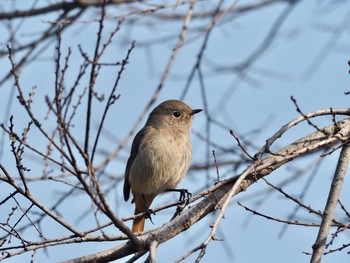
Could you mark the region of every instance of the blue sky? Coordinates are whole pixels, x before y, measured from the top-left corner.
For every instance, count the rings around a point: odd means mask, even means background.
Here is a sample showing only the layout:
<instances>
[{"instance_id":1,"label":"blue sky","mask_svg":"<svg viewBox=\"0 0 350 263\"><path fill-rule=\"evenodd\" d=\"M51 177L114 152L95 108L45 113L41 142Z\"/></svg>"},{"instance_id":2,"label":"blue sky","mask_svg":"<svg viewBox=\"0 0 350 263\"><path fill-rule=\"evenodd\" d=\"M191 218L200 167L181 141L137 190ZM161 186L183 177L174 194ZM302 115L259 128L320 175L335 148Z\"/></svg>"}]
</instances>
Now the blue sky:
<instances>
[{"instance_id":1,"label":"blue sky","mask_svg":"<svg viewBox=\"0 0 350 263\"><path fill-rule=\"evenodd\" d=\"M242 15L228 14L218 23L211 33L204 55L201 67L203 74L209 115L256 146L247 148L252 155L284 124L299 116L290 97L294 97L304 113L325 108L348 108L348 97L343 93L349 90L349 17L350 4L345 1L300 1L280 26L270 45L246 70L244 79L232 68L241 64L262 45L277 19L288 6L284 3L278 3ZM169 22L147 16L134 15L127 18L102 59L107 62L121 61L124 57L133 39L137 42L117 90L121 96L112 108L106 120L105 130L100 142L96 163L104 159L128 133L156 89L175 45L182 22ZM222 262L308 262L310 258L301 252L310 252L318 229L299 226L289 226L283 236L279 238L282 224L252 215L236 204L239 200L249 207L276 218L286 219L295 205L276 191L267 197L262 191L269 188L262 180L233 199L216 236L226 241L212 241L202 262L213 262L218 259ZM55 126L55 120L52 115L46 120L45 95L53 96L55 70L54 65L55 45L51 44L36 60L25 67L20 77L22 87L27 95L33 86L37 86L33 109L47 130ZM210 23L210 19L192 20L187 37L188 42L181 48L156 104L167 99L180 97L205 36L197 34ZM98 9L90 9L81 19L83 23L78 23L63 33L62 41L62 56L66 57L68 46L72 51L69 68L65 80L67 88L72 85L82 60L78 44L91 56L96 42L97 23L87 21L98 18ZM160 246L158 250L159 262L172 262L189 250L200 244L210 232L209 224L213 222L218 214L214 213L171 241ZM339 152L335 153L323 160L303 201L316 209L323 209ZM213 146L208 147L196 134L206 135L206 113L196 115L193 125L193 164L203 164L209 156L212 164L211 151L215 149L219 162L239 158L239 154L228 154ZM289 164L266 177L275 184L292 175L295 168L306 169L305 175L286 186L284 190L297 197L312 174L312 169L306 170L318 159L317 154ZM49 257L42 252L35 254L35 262L54 262L107 249L116 245L112 243L61 246L52 248ZM26 126L29 119L14 98L10 98L13 81L6 81L0 89L0 105L2 114L9 100L13 100L11 112L14 116L16 129L20 131ZM34 195L50 206L68 187L54 182L37 182L30 185ZM190 172L179 187L188 189L193 193L197 193L207 185L215 183L216 175L214 170ZM25 42L32 38L56 16L46 15L30 19L19 28L19 40ZM90 207L88 199L80 194L60 207L67 220L73 222ZM118 216L125 217L132 214L134 208L122 200L122 184L120 180L107 197ZM229 149L237 146L227 129L212 125L209 139L215 144ZM96 86L99 93L107 93L112 87L119 68L108 67L101 70ZM130 143L107 167L106 174L120 178L123 174L130 147ZM204 108L199 79L196 75L184 100L194 108ZM303 125L290 131L278 141L276 146L283 146L313 131L311 127ZM27 176L40 176L43 170L42 160L28 152L25 159L32 170ZM72 131L79 139L84 137L85 104L77 113ZM160 226L168 221L174 211L164 211L153 218L155 226L147 222L146 229ZM346 250L323 257L322 262L348 262L348 256ZM2 146L5 150L1 160L14 173L13 159L7 140ZM47 144L33 130L27 140L39 149L45 150ZM94 135L102 113L103 104L95 101L93 121ZM318 218L300 209L296 219L308 222L318 222ZM245 166L234 172L231 166L218 167L222 176L227 178L243 170ZM174 200L177 196L165 195L156 199L154 207ZM80 221L77 227L83 229L92 226L94 222L91 215ZM0 77L9 71L9 62L6 56L1 58ZM128 5L109 9L109 16L128 12ZM195 5L195 12L213 7L213 2L203 1ZM104 40L115 27L117 21L112 19L106 23ZM347 178L340 198L345 203L350 199ZM49 222L42 227L55 237L62 229L51 229ZM188 6L167 9L169 14L186 11ZM316 121L320 126L331 124L331 118L324 117ZM337 245L349 242L348 236L342 234L336 241ZM80 93L88 83L88 74L81 82ZM11 189L2 183L5 190L0 196L1 201ZM11 5L8 0L1 4L4 10L10 10ZM240 1L235 8L247 5L256 1ZM59 173L59 167L53 167L52 175ZM344 218L342 211L337 211L336 216ZM195 262L193 255L184 262ZM5 262L19 262L15 257ZM173 37L168 42L162 39L169 36ZM25 255L20 258L28 261L29 256ZM1 123L9 116L2 115ZM117 234L111 227L108 232ZM46 6L46 0L38 3ZM224 1L226 7L232 2ZM1 49L7 43L1 42ZM14 58L22 57L20 52Z\"/></svg>"}]
</instances>

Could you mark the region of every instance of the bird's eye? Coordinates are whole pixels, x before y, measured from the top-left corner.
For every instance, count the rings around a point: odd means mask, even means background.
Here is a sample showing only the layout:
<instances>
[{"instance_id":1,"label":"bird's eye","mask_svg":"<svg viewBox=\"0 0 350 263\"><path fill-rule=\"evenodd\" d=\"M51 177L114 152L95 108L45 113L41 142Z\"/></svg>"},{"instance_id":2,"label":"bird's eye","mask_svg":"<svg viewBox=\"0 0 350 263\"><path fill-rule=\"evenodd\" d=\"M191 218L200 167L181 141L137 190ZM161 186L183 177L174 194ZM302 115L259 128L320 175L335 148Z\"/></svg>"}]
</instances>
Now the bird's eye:
<instances>
[{"instance_id":1,"label":"bird's eye","mask_svg":"<svg viewBox=\"0 0 350 263\"><path fill-rule=\"evenodd\" d=\"M181 113L177 111L175 111L174 110L173 115L175 118L179 118L181 115Z\"/></svg>"}]
</instances>

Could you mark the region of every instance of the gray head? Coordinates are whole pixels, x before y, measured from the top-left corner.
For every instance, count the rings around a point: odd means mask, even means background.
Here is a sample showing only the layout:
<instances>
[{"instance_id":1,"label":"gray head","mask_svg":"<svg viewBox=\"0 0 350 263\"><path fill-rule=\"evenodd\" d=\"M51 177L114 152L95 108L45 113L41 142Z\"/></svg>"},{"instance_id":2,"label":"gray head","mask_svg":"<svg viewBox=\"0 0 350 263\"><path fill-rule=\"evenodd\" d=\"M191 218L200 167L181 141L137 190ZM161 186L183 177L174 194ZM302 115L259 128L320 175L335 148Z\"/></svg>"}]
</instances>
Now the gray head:
<instances>
[{"instance_id":1,"label":"gray head","mask_svg":"<svg viewBox=\"0 0 350 263\"><path fill-rule=\"evenodd\" d=\"M167 100L158 105L150 114L146 124L153 127L171 127L172 129L187 130L189 131L192 123L193 115L202 111L201 109L197 109L193 110L186 104L181 101L177 100Z\"/></svg>"}]
</instances>

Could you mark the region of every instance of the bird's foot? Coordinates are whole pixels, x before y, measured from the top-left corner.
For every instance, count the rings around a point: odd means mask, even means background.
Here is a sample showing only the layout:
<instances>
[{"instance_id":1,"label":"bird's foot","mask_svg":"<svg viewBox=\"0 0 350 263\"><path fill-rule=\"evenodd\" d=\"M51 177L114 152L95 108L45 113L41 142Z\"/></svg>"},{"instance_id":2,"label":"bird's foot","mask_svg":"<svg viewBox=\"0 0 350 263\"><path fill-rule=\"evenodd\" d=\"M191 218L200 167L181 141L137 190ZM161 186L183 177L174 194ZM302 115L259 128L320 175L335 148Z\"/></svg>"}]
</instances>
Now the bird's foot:
<instances>
[{"instance_id":1,"label":"bird's foot","mask_svg":"<svg viewBox=\"0 0 350 263\"><path fill-rule=\"evenodd\" d=\"M179 192L180 194L179 201L182 202L180 201L184 201L186 200L187 205L189 201L192 196L192 194L186 189L168 189L164 191L171 192Z\"/></svg>"},{"instance_id":2,"label":"bird's foot","mask_svg":"<svg viewBox=\"0 0 350 263\"><path fill-rule=\"evenodd\" d=\"M147 219L149 219L154 226L154 223L153 223L151 215L156 215L156 214L152 209L148 209L145 213L144 217Z\"/></svg>"},{"instance_id":3,"label":"bird's foot","mask_svg":"<svg viewBox=\"0 0 350 263\"><path fill-rule=\"evenodd\" d=\"M192 196L192 192L191 194L187 189L178 189L180 190L180 194L179 201L184 201L186 200L187 205L189 201Z\"/></svg>"}]
</instances>

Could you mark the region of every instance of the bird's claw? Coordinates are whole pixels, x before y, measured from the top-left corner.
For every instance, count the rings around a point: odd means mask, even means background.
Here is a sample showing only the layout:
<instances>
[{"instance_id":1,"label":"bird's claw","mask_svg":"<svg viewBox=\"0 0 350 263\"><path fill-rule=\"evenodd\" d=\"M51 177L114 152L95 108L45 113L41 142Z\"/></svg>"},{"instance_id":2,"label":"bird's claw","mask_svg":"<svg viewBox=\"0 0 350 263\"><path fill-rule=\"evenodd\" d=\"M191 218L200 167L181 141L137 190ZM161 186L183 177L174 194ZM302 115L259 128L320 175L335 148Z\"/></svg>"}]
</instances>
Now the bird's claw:
<instances>
[{"instance_id":1,"label":"bird's claw","mask_svg":"<svg viewBox=\"0 0 350 263\"><path fill-rule=\"evenodd\" d=\"M156 214L152 209L148 209L145 213L144 217L147 219L149 219L154 226L154 224L152 220L151 213L152 215L156 215Z\"/></svg>"},{"instance_id":2,"label":"bird's claw","mask_svg":"<svg viewBox=\"0 0 350 263\"><path fill-rule=\"evenodd\" d=\"M180 201L184 201L186 200L187 202L187 204L192 196L192 194L186 189L178 189L180 190L180 194L179 201L182 202Z\"/></svg>"},{"instance_id":3,"label":"bird's claw","mask_svg":"<svg viewBox=\"0 0 350 263\"><path fill-rule=\"evenodd\" d=\"M190 199L192 196L192 194L186 189L168 189L165 191L170 192L180 192L179 202L186 201L186 204L188 204Z\"/></svg>"}]
</instances>

